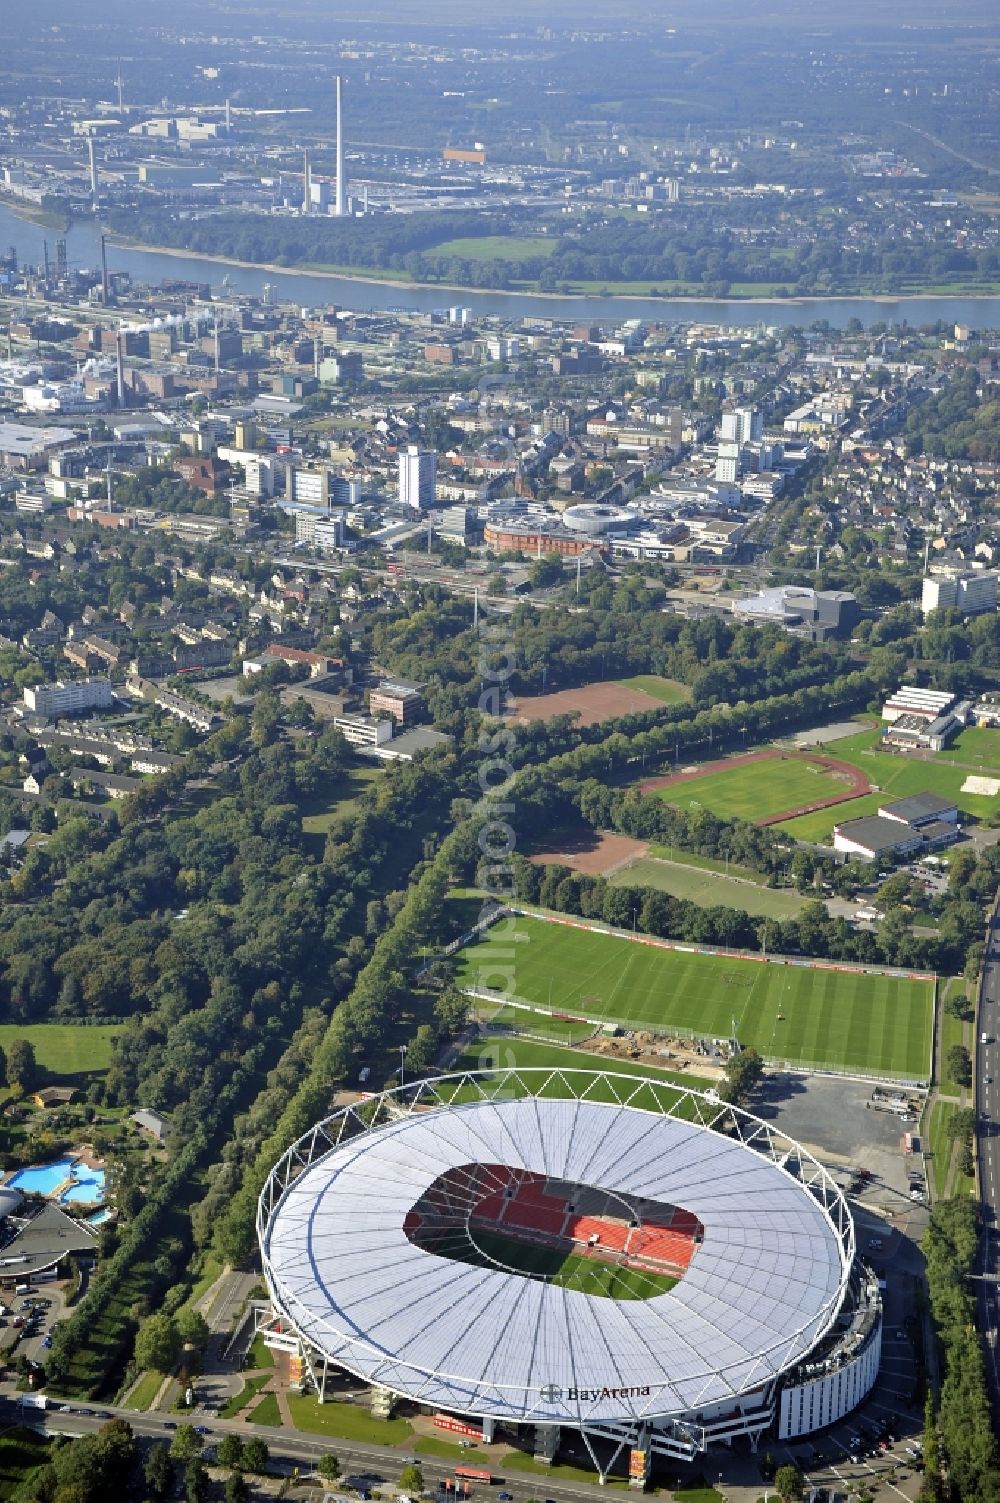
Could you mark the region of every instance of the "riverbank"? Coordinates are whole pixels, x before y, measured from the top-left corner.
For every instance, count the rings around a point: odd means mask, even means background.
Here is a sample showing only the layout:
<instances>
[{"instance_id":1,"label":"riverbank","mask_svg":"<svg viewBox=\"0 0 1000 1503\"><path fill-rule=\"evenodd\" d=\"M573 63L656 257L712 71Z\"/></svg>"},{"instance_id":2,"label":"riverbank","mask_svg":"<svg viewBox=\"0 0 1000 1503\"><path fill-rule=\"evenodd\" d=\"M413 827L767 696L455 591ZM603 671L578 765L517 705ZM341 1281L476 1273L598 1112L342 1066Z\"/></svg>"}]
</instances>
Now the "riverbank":
<instances>
[{"instance_id":1,"label":"riverbank","mask_svg":"<svg viewBox=\"0 0 1000 1503\"><path fill-rule=\"evenodd\" d=\"M67 233L73 221L69 215L59 214L0 192L0 206L18 218L44 228L50 228L61 233Z\"/></svg>"},{"instance_id":2,"label":"riverbank","mask_svg":"<svg viewBox=\"0 0 1000 1503\"><path fill-rule=\"evenodd\" d=\"M402 291L445 292L481 296L494 291L506 298L555 301L573 300L585 302L596 296L613 301L647 302L654 306L667 302L689 302L703 304L724 305L736 302L750 306L782 307L828 303L864 302L889 305L940 296L982 300L995 299L1000 293L1000 280L992 285L993 290L965 291L952 283L919 291L898 292L746 296L733 292L724 297L708 297L702 290L683 293L665 290L657 293L627 290L636 284L604 284L573 291L538 291L526 288L486 288L448 282L422 282L378 272L374 267L361 269L309 263L292 266L269 262L257 262L167 245L152 244L117 234L108 239L111 246L285 276L318 278L398 289Z\"/></svg>"}]
</instances>

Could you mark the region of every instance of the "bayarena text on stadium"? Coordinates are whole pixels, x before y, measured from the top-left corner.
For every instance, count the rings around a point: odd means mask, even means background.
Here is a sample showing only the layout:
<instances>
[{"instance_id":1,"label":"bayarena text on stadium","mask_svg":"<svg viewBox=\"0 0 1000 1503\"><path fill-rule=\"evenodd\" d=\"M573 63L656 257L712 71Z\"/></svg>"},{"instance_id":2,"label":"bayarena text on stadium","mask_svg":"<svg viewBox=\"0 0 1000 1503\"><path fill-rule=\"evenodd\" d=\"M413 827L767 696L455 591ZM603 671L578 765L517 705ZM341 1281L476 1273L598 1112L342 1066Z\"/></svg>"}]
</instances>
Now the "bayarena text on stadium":
<instances>
[{"instance_id":1,"label":"bayarena text on stadium","mask_svg":"<svg viewBox=\"0 0 1000 1503\"><path fill-rule=\"evenodd\" d=\"M258 1232L270 1305L261 1325L266 1343L291 1354L293 1380L324 1398L332 1375L343 1371L370 1385L373 1412L385 1416L401 1403L463 1422L487 1443L504 1437L551 1463L564 1428L579 1432L602 1481L627 1449L631 1484L644 1486L655 1455L687 1460L738 1437L791 1439L828 1426L863 1401L878 1376L882 1321L878 1278L857 1258L854 1222L843 1195L820 1162L770 1124L697 1091L616 1073L514 1068L438 1077L375 1095L334 1113L293 1144L273 1169L258 1202Z\"/></svg>"}]
</instances>

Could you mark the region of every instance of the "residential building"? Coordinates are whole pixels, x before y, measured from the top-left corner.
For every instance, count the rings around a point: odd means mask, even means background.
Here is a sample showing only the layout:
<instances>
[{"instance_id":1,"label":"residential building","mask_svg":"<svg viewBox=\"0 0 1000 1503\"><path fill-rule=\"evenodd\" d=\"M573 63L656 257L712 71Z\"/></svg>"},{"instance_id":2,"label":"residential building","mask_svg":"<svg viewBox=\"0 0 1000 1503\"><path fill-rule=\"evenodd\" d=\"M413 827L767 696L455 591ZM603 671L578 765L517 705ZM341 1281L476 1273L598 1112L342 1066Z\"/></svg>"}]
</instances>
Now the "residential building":
<instances>
[{"instance_id":1,"label":"residential building","mask_svg":"<svg viewBox=\"0 0 1000 1503\"><path fill-rule=\"evenodd\" d=\"M979 571L970 574L932 575L925 576L922 583L921 607L924 618L933 611L946 608L957 611L964 617L997 610L998 601L998 573L991 571Z\"/></svg>"},{"instance_id":2,"label":"residential building","mask_svg":"<svg viewBox=\"0 0 1000 1503\"><path fill-rule=\"evenodd\" d=\"M32 713L50 718L79 714L96 709L108 709L112 707L114 698L111 682L107 679L85 679L66 683L59 681L50 685L39 685L25 688L23 692L24 704Z\"/></svg>"},{"instance_id":3,"label":"residential building","mask_svg":"<svg viewBox=\"0 0 1000 1503\"><path fill-rule=\"evenodd\" d=\"M398 455L399 476L398 495L400 504L418 509L426 509L434 506L436 496L437 455L435 451L422 449L416 445L410 445Z\"/></svg>"}]
</instances>

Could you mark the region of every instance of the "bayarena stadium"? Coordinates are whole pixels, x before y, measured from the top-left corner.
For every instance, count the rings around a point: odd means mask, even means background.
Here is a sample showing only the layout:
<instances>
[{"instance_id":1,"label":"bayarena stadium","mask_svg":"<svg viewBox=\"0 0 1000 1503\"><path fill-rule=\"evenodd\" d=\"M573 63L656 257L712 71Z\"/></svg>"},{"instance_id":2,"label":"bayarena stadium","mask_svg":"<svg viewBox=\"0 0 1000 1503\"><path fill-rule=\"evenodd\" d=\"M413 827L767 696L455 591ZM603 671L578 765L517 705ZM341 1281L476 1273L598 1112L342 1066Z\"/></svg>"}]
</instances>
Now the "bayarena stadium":
<instances>
[{"instance_id":1,"label":"bayarena stadium","mask_svg":"<svg viewBox=\"0 0 1000 1503\"><path fill-rule=\"evenodd\" d=\"M684 1459L739 1437L797 1437L833 1423L865 1398L877 1375L881 1342L879 1281L856 1257L854 1223L842 1193L819 1162L769 1124L702 1093L614 1073L517 1068L428 1079L358 1101L324 1120L289 1148L268 1179L259 1201L258 1231L270 1301L264 1339L292 1354L292 1376L324 1398L332 1375L346 1373L370 1385L374 1413L387 1415L395 1405L426 1408L445 1426L489 1441L505 1439L551 1462L567 1429L581 1437L602 1480L627 1449L632 1485L643 1486L655 1455Z\"/></svg>"}]
</instances>

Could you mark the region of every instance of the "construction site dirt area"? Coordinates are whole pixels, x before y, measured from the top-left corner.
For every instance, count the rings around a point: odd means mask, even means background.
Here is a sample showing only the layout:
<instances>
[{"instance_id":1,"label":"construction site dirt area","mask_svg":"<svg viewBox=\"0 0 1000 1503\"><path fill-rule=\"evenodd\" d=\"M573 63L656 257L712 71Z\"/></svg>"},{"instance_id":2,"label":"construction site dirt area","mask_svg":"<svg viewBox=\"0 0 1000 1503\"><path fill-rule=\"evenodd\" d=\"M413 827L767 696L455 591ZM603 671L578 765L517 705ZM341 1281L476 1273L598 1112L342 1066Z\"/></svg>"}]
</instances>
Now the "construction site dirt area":
<instances>
[{"instance_id":1,"label":"construction site dirt area","mask_svg":"<svg viewBox=\"0 0 1000 1503\"><path fill-rule=\"evenodd\" d=\"M724 1078L724 1066L705 1052L701 1052L695 1040L659 1037L644 1031L624 1036L610 1036L598 1034L576 1046L605 1058L625 1060L650 1067L688 1073L701 1080L715 1082Z\"/></svg>"}]
</instances>

